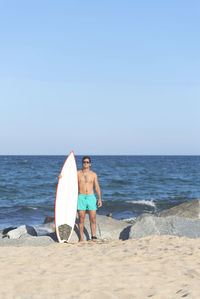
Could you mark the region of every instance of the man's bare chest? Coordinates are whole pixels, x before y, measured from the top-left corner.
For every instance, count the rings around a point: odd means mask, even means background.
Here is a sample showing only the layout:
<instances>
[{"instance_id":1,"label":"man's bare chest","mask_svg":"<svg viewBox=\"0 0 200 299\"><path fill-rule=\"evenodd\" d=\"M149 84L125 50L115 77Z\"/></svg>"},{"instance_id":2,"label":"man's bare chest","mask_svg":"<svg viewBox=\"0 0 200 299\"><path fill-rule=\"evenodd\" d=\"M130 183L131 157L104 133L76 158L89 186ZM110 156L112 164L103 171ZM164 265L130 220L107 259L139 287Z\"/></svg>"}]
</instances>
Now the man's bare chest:
<instances>
[{"instance_id":1,"label":"man's bare chest","mask_svg":"<svg viewBox=\"0 0 200 299\"><path fill-rule=\"evenodd\" d=\"M83 183L84 184L88 183L92 184L94 180L93 176L91 174L87 174L86 172L86 174L82 173L79 175L79 183Z\"/></svg>"}]
</instances>

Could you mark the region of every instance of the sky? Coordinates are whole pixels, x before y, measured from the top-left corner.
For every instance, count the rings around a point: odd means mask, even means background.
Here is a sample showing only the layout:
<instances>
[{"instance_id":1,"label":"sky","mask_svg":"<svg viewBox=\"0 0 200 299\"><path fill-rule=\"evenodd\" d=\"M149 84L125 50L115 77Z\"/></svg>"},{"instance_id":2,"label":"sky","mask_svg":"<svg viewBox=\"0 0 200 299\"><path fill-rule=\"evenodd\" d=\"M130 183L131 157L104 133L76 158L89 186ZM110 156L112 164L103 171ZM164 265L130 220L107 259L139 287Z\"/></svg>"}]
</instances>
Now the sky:
<instances>
[{"instance_id":1,"label":"sky","mask_svg":"<svg viewBox=\"0 0 200 299\"><path fill-rule=\"evenodd\" d=\"M60 0L56 1L46 0L14 0L6 1L0 0L0 155L66 155L73 149L75 154L108 155L200 155L200 34L199 1L171 0L166 1L144 0L139 1L129 0L74 1Z\"/></svg>"}]
</instances>

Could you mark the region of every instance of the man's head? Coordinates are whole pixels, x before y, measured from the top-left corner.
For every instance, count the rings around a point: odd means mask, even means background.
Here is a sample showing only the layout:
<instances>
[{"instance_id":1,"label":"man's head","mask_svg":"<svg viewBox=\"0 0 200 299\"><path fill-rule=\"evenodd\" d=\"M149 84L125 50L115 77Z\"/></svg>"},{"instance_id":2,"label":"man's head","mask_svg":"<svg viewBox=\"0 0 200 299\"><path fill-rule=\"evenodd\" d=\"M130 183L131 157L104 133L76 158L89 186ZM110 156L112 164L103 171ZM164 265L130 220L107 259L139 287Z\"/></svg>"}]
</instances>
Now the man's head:
<instances>
[{"instance_id":1,"label":"man's head","mask_svg":"<svg viewBox=\"0 0 200 299\"><path fill-rule=\"evenodd\" d=\"M84 156L82 159L82 164L84 169L88 169L91 165L91 158L88 156Z\"/></svg>"}]
</instances>

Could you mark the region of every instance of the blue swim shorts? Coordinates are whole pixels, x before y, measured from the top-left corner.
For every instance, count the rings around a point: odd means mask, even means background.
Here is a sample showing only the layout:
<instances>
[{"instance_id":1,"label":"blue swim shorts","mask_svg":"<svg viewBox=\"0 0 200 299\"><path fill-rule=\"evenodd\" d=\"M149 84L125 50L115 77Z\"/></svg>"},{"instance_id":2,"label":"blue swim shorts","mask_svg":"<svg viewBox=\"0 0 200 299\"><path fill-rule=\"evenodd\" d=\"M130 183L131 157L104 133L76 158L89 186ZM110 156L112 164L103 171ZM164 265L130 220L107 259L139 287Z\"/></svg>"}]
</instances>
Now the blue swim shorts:
<instances>
[{"instance_id":1,"label":"blue swim shorts","mask_svg":"<svg viewBox=\"0 0 200 299\"><path fill-rule=\"evenodd\" d=\"M77 209L80 210L97 210L97 202L96 198L94 194L87 195L81 194L79 194L78 199L78 205Z\"/></svg>"}]
</instances>

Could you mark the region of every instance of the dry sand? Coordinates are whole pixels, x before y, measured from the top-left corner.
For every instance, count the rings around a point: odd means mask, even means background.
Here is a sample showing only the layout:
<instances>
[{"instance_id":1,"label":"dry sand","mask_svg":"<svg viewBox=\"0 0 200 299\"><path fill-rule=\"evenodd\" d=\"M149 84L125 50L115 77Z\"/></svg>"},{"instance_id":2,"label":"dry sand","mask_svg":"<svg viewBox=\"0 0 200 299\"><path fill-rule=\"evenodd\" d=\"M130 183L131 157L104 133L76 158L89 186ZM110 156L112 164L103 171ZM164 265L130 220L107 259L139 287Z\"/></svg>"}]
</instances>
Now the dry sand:
<instances>
[{"instance_id":1,"label":"dry sand","mask_svg":"<svg viewBox=\"0 0 200 299\"><path fill-rule=\"evenodd\" d=\"M0 248L0 298L7 298L11 299L24 298L87 298L103 298L160 298L164 299L187 298L200 298L200 239L192 239L169 236L151 236L141 239L136 240L118 241L120 240L97 243L89 242L70 244L55 244L44 247L4 247Z\"/></svg>"}]
</instances>

